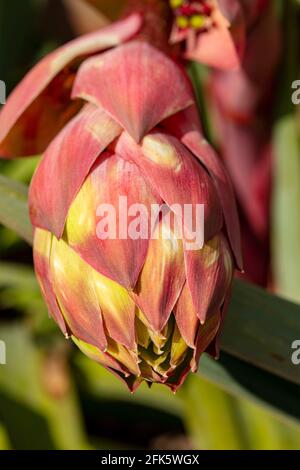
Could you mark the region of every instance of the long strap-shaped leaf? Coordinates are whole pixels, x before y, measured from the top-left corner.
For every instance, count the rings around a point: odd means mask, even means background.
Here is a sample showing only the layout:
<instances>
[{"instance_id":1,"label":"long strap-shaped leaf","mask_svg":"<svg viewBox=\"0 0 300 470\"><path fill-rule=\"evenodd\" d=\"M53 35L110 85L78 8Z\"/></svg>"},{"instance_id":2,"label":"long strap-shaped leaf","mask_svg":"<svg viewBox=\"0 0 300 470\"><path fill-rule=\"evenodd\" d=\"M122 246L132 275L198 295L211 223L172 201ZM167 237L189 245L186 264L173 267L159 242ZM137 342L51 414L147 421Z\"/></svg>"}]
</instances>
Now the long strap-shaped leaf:
<instances>
[{"instance_id":1,"label":"long strap-shaped leaf","mask_svg":"<svg viewBox=\"0 0 300 470\"><path fill-rule=\"evenodd\" d=\"M292 348L292 343L296 340L300 340L300 305L287 301L269 293L251 284L236 280L234 286L233 294L221 342L221 349L236 357L288 380L300 385L300 366L293 364L291 355L295 352Z\"/></svg>"},{"instance_id":2,"label":"long strap-shaped leaf","mask_svg":"<svg viewBox=\"0 0 300 470\"><path fill-rule=\"evenodd\" d=\"M29 243L32 244L32 229L29 218L27 198L28 196L28 190L27 186L21 183L17 182L2 175L0 175L0 223L15 231L22 238Z\"/></svg>"},{"instance_id":3,"label":"long strap-shaped leaf","mask_svg":"<svg viewBox=\"0 0 300 470\"><path fill-rule=\"evenodd\" d=\"M299 386L275 376L231 356L223 352L219 361L215 361L208 356L204 355L200 361L199 374L220 387L238 397L248 399L268 409L273 413L294 423L299 426L300 422L300 403L299 398L300 390Z\"/></svg>"}]
</instances>

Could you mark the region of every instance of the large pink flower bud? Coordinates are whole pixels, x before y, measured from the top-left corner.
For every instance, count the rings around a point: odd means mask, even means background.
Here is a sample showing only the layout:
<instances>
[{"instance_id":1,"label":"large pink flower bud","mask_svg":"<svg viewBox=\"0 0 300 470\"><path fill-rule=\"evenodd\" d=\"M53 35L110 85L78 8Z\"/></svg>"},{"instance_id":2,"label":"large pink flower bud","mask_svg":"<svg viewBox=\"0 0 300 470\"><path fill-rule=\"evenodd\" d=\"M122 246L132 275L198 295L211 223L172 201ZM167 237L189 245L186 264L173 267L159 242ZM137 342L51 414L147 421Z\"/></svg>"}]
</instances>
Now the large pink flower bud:
<instances>
[{"instance_id":1,"label":"large pink flower bud","mask_svg":"<svg viewBox=\"0 0 300 470\"><path fill-rule=\"evenodd\" d=\"M143 41L134 40L83 61L84 45L92 38L89 54L96 53L95 38L107 49L134 34L139 27L139 18L134 16L91 36L82 38L53 54L28 75L11 97L0 118L2 137L0 148L6 154L25 149L28 154L43 147L59 127L64 126L47 148L32 181L30 191L30 215L35 230L34 245L35 270L50 312L66 336L70 336L83 352L122 379L133 392L142 381L163 383L176 391L190 370L196 371L200 354L208 349L215 357L218 353L217 341L233 276L234 264L240 266L239 229L231 184L218 158L203 137L195 109L191 86L183 70L162 52ZM197 231L197 209L204 206L203 225L203 239ZM113 236L107 236L103 216L110 207L115 211L106 216L106 223L112 228ZM182 216L184 207L193 208L188 217ZM72 100L66 99L67 94L72 87ZM153 218L153 208L162 208ZM200 244L193 244L193 233Z\"/></svg>"}]
</instances>

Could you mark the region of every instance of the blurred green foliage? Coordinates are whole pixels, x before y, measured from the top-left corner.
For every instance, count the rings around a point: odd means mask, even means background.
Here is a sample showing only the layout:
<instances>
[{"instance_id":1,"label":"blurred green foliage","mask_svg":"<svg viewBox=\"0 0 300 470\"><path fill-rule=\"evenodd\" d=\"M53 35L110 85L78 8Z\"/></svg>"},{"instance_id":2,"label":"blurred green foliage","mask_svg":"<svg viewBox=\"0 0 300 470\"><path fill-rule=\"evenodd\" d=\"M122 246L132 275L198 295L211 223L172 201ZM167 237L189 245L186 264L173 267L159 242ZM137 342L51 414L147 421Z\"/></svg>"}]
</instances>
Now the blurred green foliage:
<instances>
[{"instance_id":1,"label":"blurred green foliage","mask_svg":"<svg viewBox=\"0 0 300 470\"><path fill-rule=\"evenodd\" d=\"M283 57L281 67L284 71L279 80L279 88L274 129L275 163L274 168L274 185L272 215L273 221L272 246L272 256L274 268L276 288L281 295L291 300L300 302L299 280L300 276L300 247L299 243L300 235L299 203L300 199L300 124L299 113L291 98L291 85L300 75L300 58L299 49L294 46L300 42L299 25L299 7L294 0L287 0L283 12L284 35L283 40Z\"/></svg>"}]
</instances>

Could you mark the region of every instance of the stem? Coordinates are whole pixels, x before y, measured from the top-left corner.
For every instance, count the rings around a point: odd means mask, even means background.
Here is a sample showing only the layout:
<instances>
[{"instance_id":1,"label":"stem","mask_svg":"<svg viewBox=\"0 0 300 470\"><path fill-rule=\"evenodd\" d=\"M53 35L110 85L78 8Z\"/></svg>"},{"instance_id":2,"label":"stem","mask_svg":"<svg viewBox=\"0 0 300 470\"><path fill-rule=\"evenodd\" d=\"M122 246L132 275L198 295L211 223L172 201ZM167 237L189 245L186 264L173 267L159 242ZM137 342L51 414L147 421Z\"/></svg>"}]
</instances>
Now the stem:
<instances>
[{"instance_id":1,"label":"stem","mask_svg":"<svg viewBox=\"0 0 300 470\"><path fill-rule=\"evenodd\" d=\"M172 12L167 1L165 0L128 0L124 13L126 15L133 13L140 13L144 19L144 24L142 30L136 37L137 39L146 41L159 48L168 51L170 46L168 44L172 26Z\"/></svg>"}]
</instances>

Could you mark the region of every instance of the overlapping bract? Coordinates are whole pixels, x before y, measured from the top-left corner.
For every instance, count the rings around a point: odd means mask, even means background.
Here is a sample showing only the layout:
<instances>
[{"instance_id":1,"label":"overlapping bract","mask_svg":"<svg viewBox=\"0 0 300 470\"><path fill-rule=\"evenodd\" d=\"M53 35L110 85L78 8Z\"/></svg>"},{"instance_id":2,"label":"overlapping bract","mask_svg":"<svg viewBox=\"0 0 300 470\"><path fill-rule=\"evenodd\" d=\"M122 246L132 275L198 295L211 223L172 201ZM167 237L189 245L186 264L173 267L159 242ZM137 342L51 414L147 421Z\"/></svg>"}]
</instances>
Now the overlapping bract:
<instances>
[{"instance_id":1,"label":"overlapping bract","mask_svg":"<svg viewBox=\"0 0 300 470\"><path fill-rule=\"evenodd\" d=\"M138 15L133 14L127 19L77 39L51 53L35 66L11 95L0 115L0 156L6 158L35 155L43 152L56 134L79 110L83 103L71 101L70 97L77 70L83 60L92 55L117 45L131 38L140 30L142 23L142 18Z\"/></svg>"},{"instance_id":2,"label":"overlapping bract","mask_svg":"<svg viewBox=\"0 0 300 470\"><path fill-rule=\"evenodd\" d=\"M72 62L76 76L71 75L73 101L64 100L64 106L78 111L50 143L32 180L30 191L30 216L35 229L34 256L36 273L50 312L66 336L70 336L83 352L122 379L133 392L142 381L164 383L174 391L180 386L190 370L196 371L200 354L206 350L218 356L218 337L230 291L234 265L241 267L237 214L230 181L215 153L202 136L189 81L181 68L161 52L144 42L135 40L85 60L79 68L75 56L88 39L82 37L74 49L74 43L44 60L24 81L10 99L0 119L4 126L0 148L6 156L25 150L28 154L47 145L60 124L68 119L55 122L56 111L50 109L50 131L43 135L36 110L49 111L42 103L52 101L52 93L62 82L61 66L70 68L68 61ZM157 237L102 239L97 236L97 208L104 203L117 207L120 196L127 198L128 204L141 204L148 209L153 204L166 204L170 212L158 218L154 227ZM168 238L163 236L168 214L178 223L178 215L172 204L205 204L205 242L202 250L188 250L184 241L171 232ZM137 33L140 21L136 15L97 34L104 49ZM25 141L34 124L33 141L29 144ZM15 137L24 139L16 148Z\"/></svg>"}]
</instances>

